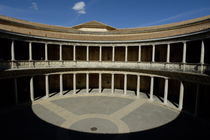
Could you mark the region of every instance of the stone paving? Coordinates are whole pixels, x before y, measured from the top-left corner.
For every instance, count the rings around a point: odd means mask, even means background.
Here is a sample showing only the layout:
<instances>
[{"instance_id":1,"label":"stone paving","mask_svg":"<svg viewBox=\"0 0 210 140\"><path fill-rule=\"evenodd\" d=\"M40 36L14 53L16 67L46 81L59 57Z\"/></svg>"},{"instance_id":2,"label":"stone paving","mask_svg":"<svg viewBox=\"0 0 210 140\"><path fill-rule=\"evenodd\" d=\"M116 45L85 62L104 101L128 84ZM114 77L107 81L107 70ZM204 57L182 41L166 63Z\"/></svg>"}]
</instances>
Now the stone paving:
<instances>
[{"instance_id":1,"label":"stone paving","mask_svg":"<svg viewBox=\"0 0 210 140\"><path fill-rule=\"evenodd\" d=\"M66 96L55 96L48 99L42 99L35 101L32 105L32 109L35 114L41 119L49 123L59 127L71 130L82 132L94 133L107 134L128 133L133 132L138 132L155 128L166 125L178 117L180 112L172 108L149 101L147 98L139 98L132 96L119 95L103 94L82 94Z\"/></svg>"}]
</instances>

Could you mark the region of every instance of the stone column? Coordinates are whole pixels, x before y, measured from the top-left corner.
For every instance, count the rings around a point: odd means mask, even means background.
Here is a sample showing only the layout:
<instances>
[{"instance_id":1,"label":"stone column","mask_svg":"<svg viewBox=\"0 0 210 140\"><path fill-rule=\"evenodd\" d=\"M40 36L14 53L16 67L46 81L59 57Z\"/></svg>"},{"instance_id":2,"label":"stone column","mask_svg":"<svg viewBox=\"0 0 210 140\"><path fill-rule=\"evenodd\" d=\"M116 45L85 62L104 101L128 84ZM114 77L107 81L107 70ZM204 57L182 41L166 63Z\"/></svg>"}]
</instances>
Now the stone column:
<instances>
[{"instance_id":1,"label":"stone column","mask_svg":"<svg viewBox=\"0 0 210 140\"><path fill-rule=\"evenodd\" d=\"M167 104L168 102L168 78L165 78L165 82L164 93L164 104Z\"/></svg>"},{"instance_id":2,"label":"stone column","mask_svg":"<svg viewBox=\"0 0 210 140\"><path fill-rule=\"evenodd\" d=\"M99 93L103 92L102 91L102 75L103 74L99 73Z\"/></svg>"},{"instance_id":3,"label":"stone column","mask_svg":"<svg viewBox=\"0 0 210 140\"><path fill-rule=\"evenodd\" d=\"M155 45L152 45L152 62L155 62Z\"/></svg>"},{"instance_id":4,"label":"stone column","mask_svg":"<svg viewBox=\"0 0 210 140\"><path fill-rule=\"evenodd\" d=\"M112 72L111 77L111 92L113 95L114 91L114 74Z\"/></svg>"},{"instance_id":5,"label":"stone column","mask_svg":"<svg viewBox=\"0 0 210 140\"><path fill-rule=\"evenodd\" d=\"M124 95L128 94L127 93L127 74L124 74Z\"/></svg>"},{"instance_id":6,"label":"stone column","mask_svg":"<svg viewBox=\"0 0 210 140\"><path fill-rule=\"evenodd\" d=\"M86 73L86 92L88 95L89 91L89 73Z\"/></svg>"},{"instance_id":7,"label":"stone column","mask_svg":"<svg viewBox=\"0 0 210 140\"><path fill-rule=\"evenodd\" d=\"M180 89L179 100L179 104L178 109L181 110L182 110L183 106L184 92L184 87L183 82L180 82Z\"/></svg>"},{"instance_id":8,"label":"stone column","mask_svg":"<svg viewBox=\"0 0 210 140\"><path fill-rule=\"evenodd\" d=\"M76 61L76 47L77 46L73 45L73 61Z\"/></svg>"},{"instance_id":9,"label":"stone column","mask_svg":"<svg viewBox=\"0 0 210 140\"><path fill-rule=\"evenodd\" d=\"M99 60L101 63L102 59L102 46L100 46L99 49Z\"/></svg>"},{"instance_id":10,"label":"stone column","mask_svg":"<svg viewBox=\"0 0 210 140\"><path fill-rule=\"evenodd\" d=\"M76 94L76 74L74 72L73 77L73 94Z\"/></svg>"},{"instance_id":11,"label":"stone column","mask_svg":"<svg viewBox=\"0 0 210 140\"><path fill-rule=\"evenodd\" d=\"M60 95L63 95L63 74L60 74Z\"/></svg>"},{"instance_id":12,"label":"stone column","mask_svg":"<svg viewBox=\"0 0 210 140\"><path fill-rule=\"evenodd\" d=\"M32 61L32 44L33 43L29 42L29 61Z\"/></svg>"},{"instance_id":13,"label":"stone column","mask_svg":"<svg viewBox=\"0 0 210 140\"><path fill-rule=\"evenodd\" d=\"M116 61L115 60L115 47L113 45L112 50L112 62Z\"/></svg>"},{"instance_id":14,"label":"stone column","mask_svg":"<svg viewBox=\"0 0 210 140\"><path fill-rule=\"evenodd\" d=\"M138 56L138 62L141 62L141 45L139 45Z\"/></svg>"},{"instance_id":15,"label":"stone column","mask_svg":"<svg viewBox=\"0 0 210 140\"><path fill-rule=\"evenodd\" d=\"M45 45L45 61L48 61L48 46L46 42Z\"/></svg>"},{"instance_id":16,"label":"stone column","mask_svg":"<svg viewBox=\"0 0 210 140\"><path fill-rule=\"evenodd\" d=\"M15 61L15 55L14 44L14 40L12 40L11 47L11 61Z\"/></svg>"},{"instance_id":17,"label":"stone column","mask_svg":"<svg viewBox=\"0 0 210 140\"><path fill-rule=\"evenodd\" d=\"M15 104L18 104L18 92L17 79L15 77L14 82L14 86L15 100Z\"/></svg>"},{"instance_id":18,"label":"stone column","mask_svg":"<svg viewBox=\"0 0 210 140\"><path fill-rule=\"evenodd\" d=\"M183 42L183 54L182 63L184 63L185 65L186 61L186 46L187 48L186 42Z\"/></svg>"},{"instance_id":19,"label":"stone column","mask_svg":"<svg viewBox=\"0 0 210 140\"><path fill-rule=\"evenodd\" d=\"M204 69L203 66L205 62L204 63L205 53L205 48L204 41L202 39L201 50L200 60L201 68L201 69L202 74Z\"/></svg>"},{"instance_id":20,"label":"stone column","mask_svg":"<svg viewBox=\"0 0 210 140\"><path fill-rule=\"evenodd\" d=\"M62 45L60 43L59 48L59 60L62 61Z\"/></svg>"},{"instance_id":21,"label":"stone column","mask_svg":"<svg viewBox=\"0 0 210 140\"><path fill-rule=\"evenodd\" d=\"M128 46L125 46L125 62L129 61L128 60Z\"/></svg>"},{"instance_id":22,"label":"stone column","mask_svg":"<svg viewBox=\"0 0 210 140\"><path fill-rule=\"evenodd\" d=\"M86 55L86 61L89 61L89 46L87 46Z\"/></svg>"},{"instance_id":23,"label":"stone column","mask_svg":"<svg viewBox=\"0 0 210 140\"><path fill-rule=\"evenodd\" d=\"M199 94L200 84L197 84L196 92L196 96L195 107L194 117L197 117L198 113L199 101Z\"/></svg>"},{"instance_id":24,"label":"stone column","mask_svg":"<svg viewBox=\"0 0 210 140\"><path fill-rule=\"evenodd\" d=\"M12 61L15 61L15 55L14 44L14 40L12 40L11 45L11 60L12 62L11 67L14 68L14 62Z\"/></svg>"},{"instance_id":25,"label":"stone column","mask_svg":"<svg viewBox=\"0 0 210 140\"><path fill-rule=\"evenodd\" d=\"M170 63L170 44L167 44L167 63Z\"/></svg>"},{"instance_id":26,"label":"stone column","mask_svg":"<svg viewBox=\"0 0 210 140\"><path fill-rule=\"evenodd\" d=\"M137 97L141 96L140 95L140 75L137 75Z\"/></svg>"},{"instance_id":27,"label":"stone column","mask_svg":"<svg viewBox=\"0 0 210 140\"><path fill-rule=\"evenodd\" d=\"M32 76L30 79L30 98L33 103L34 100L34 81Z\"/></svg>"},{"instance_id":28,"label":"stone column","mask_svg":"<svg viewBox=\"0 0 210 140\"><path fill-rule=\"evenodd\" d=\"M150 100L153 100L153 96L154 84L154 77L151 77L150 86Z\"/></svg>"},{"instance_id":29,"label":"stone column","mask_svg":"<svg viewBox=\"0 0 210 140\"><path fill-rule=\"evenodd\" d=\"M46 98L50 97L49 96L49 76L47 75L45 75L45 86L46 94Z\"/></svg>"}]
</instances>

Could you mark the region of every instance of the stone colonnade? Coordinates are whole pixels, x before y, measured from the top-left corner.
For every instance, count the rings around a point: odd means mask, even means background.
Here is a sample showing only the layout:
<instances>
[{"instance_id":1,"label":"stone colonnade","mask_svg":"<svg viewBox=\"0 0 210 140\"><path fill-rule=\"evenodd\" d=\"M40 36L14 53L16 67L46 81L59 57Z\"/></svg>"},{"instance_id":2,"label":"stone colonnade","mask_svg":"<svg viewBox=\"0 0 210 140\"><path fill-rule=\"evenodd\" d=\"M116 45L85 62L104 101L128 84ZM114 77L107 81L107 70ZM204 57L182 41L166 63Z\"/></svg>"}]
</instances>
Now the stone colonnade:
<instances>
[{"instance_id":1,"label":"stone colonnade","mask_svg":"<svg viewBox=\"0 0 210 140\"><path fill-rule=\"evenodd\" d=\"M180 87L179 98L178 109L182 111L183 105L184 91L184 87L183 82L180 82ZM164 94L164 99L163 104L167 105L168 103L168 86L169 78L165 77ZM154 93L154 80L155 76L150 76L150 87L149 100L153 101L154 99L153 95ZM51 76L47 74L46 76L45 74L45 98L49 98L49 76ZM134 75L138 78L135 79L137 79L136 84L137 82L136 89L136 94L137 98L140 98L140 84L141 75L139 74ZM30 79L30 97L31 101L34 101L34 79L32 76ZM102 72L98 72L98 93L101 94L102 92ZM114 94L115 89L114 80L115 74L119 74L112 72L114 73L110 73L111 77L111 94ZM59 81L60 89L59 93L62 97L63 93L63 75L65 74L59 74ZM76 81L77 75L79 73L73 73L73 94L76 94L77 85ZM127 93L127 76L130 74L124 74L124 85L123 92L125 96ZM87 72L85 73L86 77L86 93L89 94L89 72ZM15 88L16 92L14 93L17 93L17 82L15 79Z\"/></svg>"},{"instance_id":2,"label":"stone colonnade","mask_svg":"<svg viewBox=\"0 0 210 140\"><path fill-rule=\"evenodd\" d=\"M203 65L204 63L205 54L205 50L204 41L202 41L201 46L201 50L199 56L200 54L200 64ZM185 42L181 42L183 43L183 47L182 62L184 65L186 62L187 44L186 40ZM156 46L160 44L146 44L149 45L147 46L152 45L152 51L151 62L155 62L155 56ZM14 40L12 40L11 47L11 61L15 61L16 60L15 57ZM165 45L167 45L166 58L166 62L169 63L170 63L170 55L171 51L170 50L170 43L169 43ZM134 46L132 45L120 45L125 47L125 57L124 55L125 60L123 61L128 62L128 48ZM143 45L138 45L138 58L137 62L142 62L141 58L142 54L141 47ZM62 61L63 61L62 50L63 44L58 44L59 46L59 60ZM90 61L89 57L90 51L89 46L90 48L90 45L86 45L86 60L84 61ZM29 42L29 61L32 61L32 43L34 42ZM100 46L93 46L95 47L99 47L99 62L102 61L102 48L107 46L102 46L98 45ZM115 45L117 46L111 46L112 48L112 62L116 61L115 60L115 48L119 46L119 45ZM49 44L45 43L45 61L48 61L48 45ZM73 61L77 61L76 58L76 45L73 45ZM163 43L162 45L164 45Z\"/></svg>"}]
</instances>

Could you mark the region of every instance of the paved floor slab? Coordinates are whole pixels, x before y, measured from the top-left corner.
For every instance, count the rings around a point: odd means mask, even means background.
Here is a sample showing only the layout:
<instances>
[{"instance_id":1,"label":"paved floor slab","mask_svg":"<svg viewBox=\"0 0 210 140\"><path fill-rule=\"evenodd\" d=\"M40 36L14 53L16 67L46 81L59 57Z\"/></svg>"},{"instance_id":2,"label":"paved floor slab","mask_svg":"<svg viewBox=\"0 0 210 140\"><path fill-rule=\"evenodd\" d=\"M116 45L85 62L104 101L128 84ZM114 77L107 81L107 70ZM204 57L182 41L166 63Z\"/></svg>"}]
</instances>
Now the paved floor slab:
<instances>
[{"instance_id":1,"label":"paved floor slab","mask_svg":"<svg viewBox=\"0 0 210 140\"><path fill-rule=\"evenodd\" d=\"M129 96L117 95L119 96L114 96L110 94L103 95L95 94L91 96L86 94L81 94L78 96L69 96L65 98L56 97L52 100L45 100L39 103L40 108L38 106L33 107L35 114L41 118L53 124L63 128L79 131L91 133L111 133L109 134L118 133L124 133L137 132L154 128L162 126L176 119L179 115L179 111L174 110L167 107L159 105L144 98L138 98ZM56 114L54 118L55 120L48 118L47 112ZM60 117L65 120L59 126L56 120L60 118ZM49 109L46 111L41 108ZM92 131L91 128L96 129Z\"/></svg>"}]
</instances>

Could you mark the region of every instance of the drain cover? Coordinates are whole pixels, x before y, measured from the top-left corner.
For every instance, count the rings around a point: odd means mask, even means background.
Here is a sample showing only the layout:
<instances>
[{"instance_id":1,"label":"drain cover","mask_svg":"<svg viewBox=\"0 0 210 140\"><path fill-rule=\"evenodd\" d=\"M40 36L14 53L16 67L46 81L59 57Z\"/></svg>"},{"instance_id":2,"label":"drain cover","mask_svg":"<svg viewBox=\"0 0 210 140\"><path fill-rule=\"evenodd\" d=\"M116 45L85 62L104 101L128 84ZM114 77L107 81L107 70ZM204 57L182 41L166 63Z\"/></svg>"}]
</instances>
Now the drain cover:
<instances>
[{"instance_id":1,"label":"drain cover","mask_svg":"<svg viewBox=\"0 0 210 140\"><path fill-rule=\"evenodd\" d=\"M97 131L97 128L95 127L90 128L91 131Z\"/></svg>"}]
</instances>

